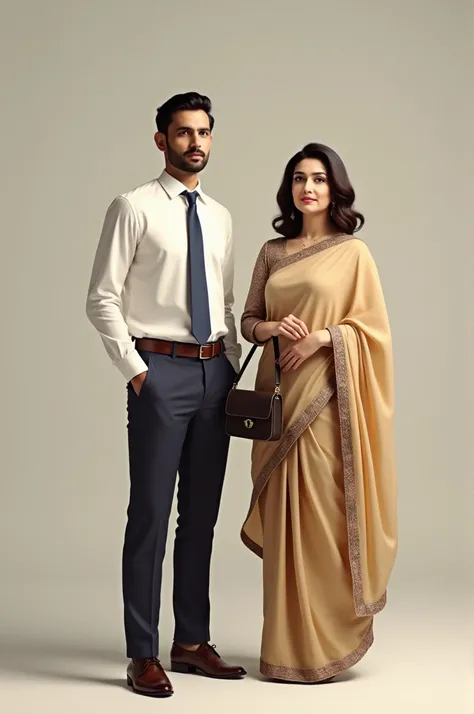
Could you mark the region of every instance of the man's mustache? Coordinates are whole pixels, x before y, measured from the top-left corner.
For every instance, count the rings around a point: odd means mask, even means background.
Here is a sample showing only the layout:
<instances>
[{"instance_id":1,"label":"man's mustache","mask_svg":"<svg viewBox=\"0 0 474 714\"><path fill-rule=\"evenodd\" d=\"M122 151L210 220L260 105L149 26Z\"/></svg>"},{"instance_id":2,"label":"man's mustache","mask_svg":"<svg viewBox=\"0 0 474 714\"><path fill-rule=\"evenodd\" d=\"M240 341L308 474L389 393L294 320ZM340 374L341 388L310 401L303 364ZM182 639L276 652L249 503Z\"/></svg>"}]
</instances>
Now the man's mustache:
<instances>
[{"instance_id":1,"label":"man's mustache","mask_svg":"<svg viewBox=\"0 0 474 714\"><path fill-rule=\"evenodd\" d=\"M197 150L191 150L187 152L186 151L185 156L192 155L198 155L204 158L205 156L206 155L202 152Z\"/></svg>"}]
</instances>

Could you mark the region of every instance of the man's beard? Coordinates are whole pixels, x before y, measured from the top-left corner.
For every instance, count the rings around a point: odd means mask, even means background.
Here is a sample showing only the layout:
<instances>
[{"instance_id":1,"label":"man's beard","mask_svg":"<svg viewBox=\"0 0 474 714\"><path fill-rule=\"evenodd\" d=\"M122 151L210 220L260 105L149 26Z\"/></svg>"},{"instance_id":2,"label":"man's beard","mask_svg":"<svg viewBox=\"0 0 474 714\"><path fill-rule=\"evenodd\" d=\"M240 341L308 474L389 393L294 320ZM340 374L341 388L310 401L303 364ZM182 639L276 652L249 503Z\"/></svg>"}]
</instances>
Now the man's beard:
<instances>
[{"instance_id":1,"label":"man's beard","mask_svg":"<svg viewBox=\"0 0 474 714\"><path fill-rule=\"evenodd\" d=\"M186 155L187 154L197 153L202 154L202 152L189 151L184 155L181 155L174 151L168 144L167 151L167 157L172 166L177 169L184 172L194 174L201 172L207 165L209 158L209 153L207 156L203 155L202 157L202 161L198 163L193 162L188 159Z\"/></svg>"}]
</instances>

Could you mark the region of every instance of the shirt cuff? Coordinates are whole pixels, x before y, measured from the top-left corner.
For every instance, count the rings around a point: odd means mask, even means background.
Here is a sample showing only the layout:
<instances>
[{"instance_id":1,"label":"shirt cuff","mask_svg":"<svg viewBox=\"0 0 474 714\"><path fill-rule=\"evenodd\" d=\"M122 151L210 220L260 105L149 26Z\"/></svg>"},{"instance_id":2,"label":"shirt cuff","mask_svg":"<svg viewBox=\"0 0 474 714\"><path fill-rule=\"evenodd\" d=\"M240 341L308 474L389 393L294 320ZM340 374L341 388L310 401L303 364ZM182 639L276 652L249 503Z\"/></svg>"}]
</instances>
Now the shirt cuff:
<instances>
[{"instance_id":1,"label":"shirt cuff","mask_svg":"<svg viewBox=\"0 0 474 714\"><path fill-rule=\"evenodd\" d=\"M148 370L148 367L140 355L137 350L133 350L127 355L116 363L115 364L128 383L136 376Z\"/></svg>"},{"instance_id":2,"label":"shirt cuff","mask_svg":"<svg viewBox=\"0 0 474 714\"><path fill-rule=\"evenodd\" d=\"M232 353L225 352L227 353L225 355L227 359L228 359L236 373L238 374L240 370L240 361L238 356Z\"/></svg>"}]
</instances>

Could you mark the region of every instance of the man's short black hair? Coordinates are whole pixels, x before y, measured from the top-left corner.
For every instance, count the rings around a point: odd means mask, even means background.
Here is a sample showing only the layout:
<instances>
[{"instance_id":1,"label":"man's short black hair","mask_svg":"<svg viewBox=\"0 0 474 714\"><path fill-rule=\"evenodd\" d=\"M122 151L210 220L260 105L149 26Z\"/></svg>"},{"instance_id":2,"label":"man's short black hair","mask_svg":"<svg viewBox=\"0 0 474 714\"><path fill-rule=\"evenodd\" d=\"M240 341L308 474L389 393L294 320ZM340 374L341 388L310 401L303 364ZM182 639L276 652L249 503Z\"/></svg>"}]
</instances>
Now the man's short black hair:
<instances>
[{"instance_id":1,"label":"man's short black hair","mask_svg":"<svg viewBox=\"0 0 474 714\"><path fill-rule=\"evenodd\" d=\"M211 132L214 125L214 118L211 113L212 111L212 104L209 98L196 92L188 92L173 96L157 109L156 120L157 130L165 134L173 120L173 115L179 111L197 111L201 110L208 114Z\"/></svg>"}]
</instances>

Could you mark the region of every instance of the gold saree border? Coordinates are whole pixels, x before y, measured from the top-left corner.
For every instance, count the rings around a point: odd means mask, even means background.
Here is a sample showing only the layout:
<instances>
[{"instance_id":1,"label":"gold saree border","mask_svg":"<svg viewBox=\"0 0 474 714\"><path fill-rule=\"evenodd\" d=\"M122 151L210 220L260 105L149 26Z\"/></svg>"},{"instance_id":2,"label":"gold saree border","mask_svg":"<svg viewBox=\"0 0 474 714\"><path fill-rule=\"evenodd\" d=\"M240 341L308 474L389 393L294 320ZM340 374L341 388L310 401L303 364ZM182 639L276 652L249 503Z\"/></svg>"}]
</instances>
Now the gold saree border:
<instances>
[{"instance_id":1,"label":"gold saree border","mask_svg":"<svg viewBox=\"0 0 474 714\"><path fill-rule=\"evenodd\" d=\"M263 549L250 538L244 531L245 526L252 512L272 473L284 459L293 445L327 404L336 391L336 380L332 377L322 389L317 396L285 432L278 445L255 481L249 509L240 533L241 539L245 546L261 558L263 557Z\"/></svg>"},{"instance_id":2,"label":"gold saree border","mask_svg":"<svg viewBox=\"0 0 474 714\"><path fill-rule=\"evenodd\" d=\"M358 240L353 234L338 233L314 245L288 255L284 247L285 239L281 239L283 242L283 257L276 260L276 262L270 267L269 275L271 275L275 272L306 258L308 258L325 250L350 240Z\"/></svg>"},{"instance_id":3,"label":"gold saree border","mask_svg":"<svg viewBox=\"0 0 474 714\"><path fill-rule=\"evenodd\" d=\"M259 557L263 559L263 548L254 542L242 529L241 534L241 539L245 546L251 551ZM247 521L250 514L250 512L247 516L246 521Z\"/></svg>"},{"instance_id":4,"label":"gold saree border","mask_svg":"<svg viewBox=\"0 0 474 714\"><path fill-rule=\"evenodd\" d=\"M331 678L356 665L365 655L374 642L373 627L373 622L371 622L369 629L358 647L352 652L341 660L329 664L317 669L299 669L282 666L272 665L260 659L260 672L268 678L293 682L312 683L317 683Z\"/></svg>"},{"instance_id":5,"label":"gold saree border","mask_svg":"<svg viewBox=\"0 0 474 714\"><path fill-rule=\"evenodd\" d=\"M327 327L332 337L334 356L341 439L341 446L343 466L346 515L350 566L353 586L353 596L356 614L360 616L374 615L383 609L386 603L386 591L378 601L371 603L366 603L364 599L362 571L356 495L356 483L350 410L348 373L346 359L345 347L341 329L337 326Z\"/></svg>"}]
</instances>

